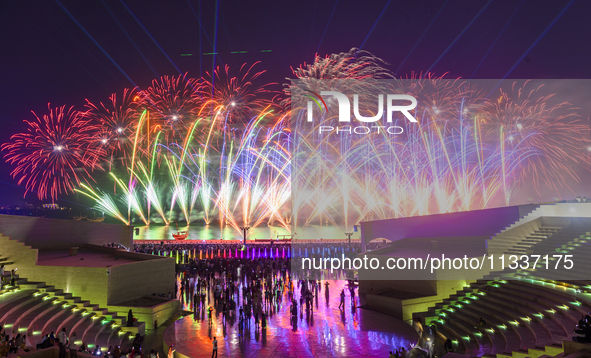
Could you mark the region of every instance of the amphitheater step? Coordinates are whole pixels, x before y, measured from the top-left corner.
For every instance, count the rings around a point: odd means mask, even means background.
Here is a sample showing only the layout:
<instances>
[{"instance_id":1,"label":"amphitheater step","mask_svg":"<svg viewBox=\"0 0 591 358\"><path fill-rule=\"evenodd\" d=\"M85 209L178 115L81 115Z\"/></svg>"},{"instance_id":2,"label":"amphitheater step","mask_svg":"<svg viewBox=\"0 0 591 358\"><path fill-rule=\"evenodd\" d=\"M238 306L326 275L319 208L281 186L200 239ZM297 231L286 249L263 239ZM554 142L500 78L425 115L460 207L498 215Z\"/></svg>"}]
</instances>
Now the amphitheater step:
<instances>
[{"instance_id":1,"label":"amphitheater step","mask_svg":"<svg viewBox=\"0 0 591 358\"><path fill-rule=\"evenodd\" d=\"M0 322L4 322L4 328L26 333L30 342L34 346L42 340L43 335L52 332L56 333L63 328L67 328L68 332L76 331L78 335L78 339L93 346L107 347L111 344L129 348L132 337L130 333L121 331L121 326L126 323L126 317L120 316L116 313L100 307L55 287L49 286L42 282L30 282L24 278L18 278L20 289L15 288L8 292L0 295Z\"/></svg>"},{"instance_id":2,"label":"amphitheater step","mask_svg":"<svg viewBox=\"0 0 591 358\"><path fill-rule=\"evenodd\" d=\"M455 353L477 356L520 357L538 358L545 355L554 356L562 352L562 339L570 339L572 328L583 313L591 311L591 303L573 295L575 290L565 290L554 284L544 284L520 280L486 279L472 283L469 288L460 291L415 317L424 317L425 324L435 324L440 332L453 340L458 340L458 348ZM474 327L479 317L483 317L488 324L478 329ZM589 282L577 282L580 284Z\"/></svg>"}]
</instances>

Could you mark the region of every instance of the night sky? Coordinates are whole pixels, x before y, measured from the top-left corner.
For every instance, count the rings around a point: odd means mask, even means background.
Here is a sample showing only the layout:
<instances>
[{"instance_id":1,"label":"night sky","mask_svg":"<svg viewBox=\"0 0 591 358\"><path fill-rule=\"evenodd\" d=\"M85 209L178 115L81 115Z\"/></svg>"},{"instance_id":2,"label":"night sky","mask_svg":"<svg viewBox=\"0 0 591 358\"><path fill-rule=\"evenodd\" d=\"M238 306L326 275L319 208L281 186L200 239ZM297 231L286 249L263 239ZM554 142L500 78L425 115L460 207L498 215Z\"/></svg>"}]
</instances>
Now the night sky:
<instances>
[{"instance_id":1,"label":"night sky","mask_svg":"<svg viewBox=\"0 0 591 358\"><path fill-rule=\"evenodd\" d=\"M351 47L360 47L387 61L396 75L405 76L411 72L431 71L437 74L449 73L451 77L476 78L591 78L591 20L591 2L583 0L575 1L453 1L340 1L336 0L316 1L182 1L145 0L139 1L3 1L0 6L1 51L0 56L0 97L2 101L0 143L6 142L12 134L23 130L22 119L32 119L31 110L43 115L49 101L53 106L67 104L82 108L86 98L94 102L107 100L109 95L126 87L147 87L154 78L188 72L190 76L197 77L212 69L214 56L199 54L216 52L215 65L228 65L236 69L244 63L263 62L259 68L268 70L262 81L283 83L292 76L290 67L313 61L315 52L321 55L348 51ZM11 168L2 160L0 167L0 205L36 200L34 194L23 199L23 191L9 175ZM237 51L248 51L242 54L231 54Z\"/></svg>"}]
</instances>

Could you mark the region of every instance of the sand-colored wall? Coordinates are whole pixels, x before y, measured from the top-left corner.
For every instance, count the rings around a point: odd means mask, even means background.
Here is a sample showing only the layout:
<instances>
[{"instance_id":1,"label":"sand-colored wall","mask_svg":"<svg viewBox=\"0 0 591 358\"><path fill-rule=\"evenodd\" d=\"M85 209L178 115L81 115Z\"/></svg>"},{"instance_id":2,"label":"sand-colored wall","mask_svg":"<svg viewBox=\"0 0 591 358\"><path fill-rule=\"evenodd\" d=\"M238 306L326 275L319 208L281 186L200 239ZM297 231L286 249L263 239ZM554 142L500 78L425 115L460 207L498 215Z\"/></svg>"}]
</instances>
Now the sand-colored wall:
<instances>
[{"instance_id":1,"label":"sand-colored wall","mask_svg":"<svg viewBox=\"0 0 591 358\"><path fill-rule=\"evenodd\" d=\"M36 264L38 255L38 250L32 248L19 241L9 239L11 238L0 233L0 257L9 259L7 262L13 262L13 264L6 264L5 267L7 271L16 267L33 266Z\"/></svg>"},{"instance_id":2,"label":"sand-colored wall","mask_svg":"<svg viewBox=\"0 0 591 358\"><path fill-rule=\"evenodd\" d=\"M77 267L55 266L35 266L33 267L23 267L18 269L19 275L26 278L30 281L42 282L55 287L73 295L105 308L107 304L107 288L108 276L106 268L102 267Z\"/></svg>"},{"instance_id":3,"label":"sand-colored wall","mask_svg":"<svg viewBox=\"0 0 591 358\"><path fill-rule=\"evenodd\" d=\"M361 222L361 235L362 251L365 251L365 245L373 239L382 238L392 241L410 238L425 238L475 236L485 236L489 237L511 225L526 213L535 209L538 205L523 205L459 212L438 214L391 219Z\"/></svg>"},{"instance_id":4,"label":"sand-colored wall","mask_svg":"<svg viewBox=\"0 0 591 358\"><path fill-rule=\"evenodd\" d=\"M9 237L15 240L23 242L27 245L40 249L48 249L65 248L73 246L81 246L85 244L90 244L101 245L112 242L119 243L128 248L133 244L133 228L125 225L111 224L82 221L21 216L9 215L0 215L0 233Z\"/></svg>"},{"instance_id":5,"label":"sand-colored wall","mask_svg":"<svg viewBox=\"0 0 591 358\"><path fill-rule=\"evenodd\" d=\"M168 301L163 298L163 303L152 307L139 307L117 306L109 306L109 311L117 312L120 316L124 316L126 317L130 308L132 309L134 318L141 322L145 322L145 329L154 329L154 321L158 321L158 325L161 326L179 310L180 306L180 302L177 300Z\"/></svg>"},{"instance_id":6,"label":"sand-colored wall","mask_svg":"<svg viewBox=\"0 0 591 358\"><path fill-rule=\"evenodd\" d=\"M173 258L156 257L151 255L132 253L110 248L100 247L92 247L96 250L108 252L113 255L135 259L139 261L121 265L109 267L37 266L38 250L0 234L0 257L6 257L11 264L6 264L6 270L17 268L17 273L30 281L43 282L56 287L90 302L104 307L115 304L154 294L167 294L174 291L175 267L175 262Z\"/></svg>"},{"instance_id":7,"label":"sand-colored wall","mask_svg":"<svg viewBox=\"0 0 591 358\"><path fill-rule=\"evenodd\" d=\"M86 267L44 266L36 266L37 260L38 250L25 245L21 242L14 240L2 235L0 238L0 256L8 259L12 264L6 265L6 270L11 270L17 267L17 274L21 277L27 278L30 282L44 282L48 285L54 286L67 292L96 304L104 306L107 304L107 292L106 288L108 276L106 268Z\"/></svg>"},{"instance_id":8,"label":"sand-colored wall","mask_svg":"<svg viewBox=\"0 0 591 358\"><path fill-rule=\"evenodd\" d=\"M459 280L440 280L435 282L425 281L415 281L416 287L422 287L427 291L432 291L434 285L437 294L409 299L404 299L375 294L366 294L366 303L369 308L398 318L410 322L414 313L427 311L429 307L431 307L466 287L473 281ZM374 283L381 284L389 283L390 287L400 290L408 290L408 284L403 281L374 281ZM362 288L367 282L360 282L360 293ZM415 287L414 291L418 290Z\"/></svg>"},{"instance_id":9,"label":"sand-colored wall","mask_svg":"<svg viewBox=\"0 0 591 358\"><path fill-rule=\"evenodd\" d=\"M151 260L136 262L110 267L108 277L108 295L107 300L109 305L116 305L120 303L145 296L150 296L155 293L157 294L167 294L174 291L175 285L175 262L173 258L159 258Z\"/></svg>"}]
</instances>

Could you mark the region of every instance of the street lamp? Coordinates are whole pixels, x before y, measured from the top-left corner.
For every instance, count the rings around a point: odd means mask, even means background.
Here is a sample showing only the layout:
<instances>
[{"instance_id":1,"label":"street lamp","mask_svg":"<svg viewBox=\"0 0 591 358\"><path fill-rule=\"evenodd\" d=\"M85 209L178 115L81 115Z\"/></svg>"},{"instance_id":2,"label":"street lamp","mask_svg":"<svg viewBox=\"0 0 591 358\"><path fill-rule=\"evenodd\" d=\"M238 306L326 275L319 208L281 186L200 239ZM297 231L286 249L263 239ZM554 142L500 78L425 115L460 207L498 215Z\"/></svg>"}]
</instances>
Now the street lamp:
<instances>
[{"instance_id":1,"label":"street lamp","mask_svg":"<svg viewBox=\"0 0 591 358\"><path fill-rule=\"evenodd\" d=\"M355 233L351 232L347 232L343 233L348 237L349 245L349 250L351 253L351 236Z\"/></svg>"},{"instance_id":2,"label":"street lamp","mask_svg":"<svg viewBox=\"0 0 591 358\"><path fill-rule=\"evenodd\" d=\"M247 231L251 228L248 226L240 226L242 227L238 227L242 230L243 234L243 240L244 240L243 244L246 245L246 241Z\"/></svg>"}]
</instances>

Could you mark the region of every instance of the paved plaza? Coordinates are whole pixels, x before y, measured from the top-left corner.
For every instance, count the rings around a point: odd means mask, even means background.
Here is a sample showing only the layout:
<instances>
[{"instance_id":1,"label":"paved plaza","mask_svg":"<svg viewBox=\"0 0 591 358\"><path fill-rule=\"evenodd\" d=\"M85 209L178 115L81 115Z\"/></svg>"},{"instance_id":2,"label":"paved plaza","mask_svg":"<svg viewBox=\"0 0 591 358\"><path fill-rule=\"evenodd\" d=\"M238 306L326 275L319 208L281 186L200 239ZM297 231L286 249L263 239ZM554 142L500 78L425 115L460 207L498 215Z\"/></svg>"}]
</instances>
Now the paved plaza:
<instances>
[{"instance_id":1,"label":"paved plaza","mask_svg":"<svg viewBox=\"0 0 591 358\"><path fill-rule=\"evenodd\" d=\"M355 305L351 305L347 281L329 281L330 287L327 296L323 280L322 289L314 299L314 312L308 312L300 306L298 317L293 320L289 310L291 305L285 292L282 303L271 307L267 326L265 330L255 326L252 317L249 324L240 330L238 314L224 318L222 314L214 310L211 319L206 311L202 309L199 313L186 316L173 324L164 332L164 340L167 346L174 344L176 352L188 357L210 357L212 353L212 340L215 335L218 341L218 353L220 357L331 357L335 356L358 357L388 357L389 351L403 346L407 349L416 342L417 336L412 327L398 319L382 314L359 308L359 298L355 299ZM339 310L340 292L344 288L347 293L344 310ZM295 289L297 298L299 303L299 290ZM190 304L185 304L185 309L191 310ZM213 307L213 298L210 303Z\"/></svg>"}]
</instances>

